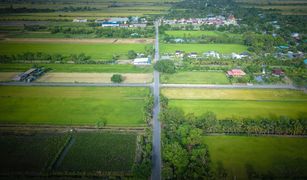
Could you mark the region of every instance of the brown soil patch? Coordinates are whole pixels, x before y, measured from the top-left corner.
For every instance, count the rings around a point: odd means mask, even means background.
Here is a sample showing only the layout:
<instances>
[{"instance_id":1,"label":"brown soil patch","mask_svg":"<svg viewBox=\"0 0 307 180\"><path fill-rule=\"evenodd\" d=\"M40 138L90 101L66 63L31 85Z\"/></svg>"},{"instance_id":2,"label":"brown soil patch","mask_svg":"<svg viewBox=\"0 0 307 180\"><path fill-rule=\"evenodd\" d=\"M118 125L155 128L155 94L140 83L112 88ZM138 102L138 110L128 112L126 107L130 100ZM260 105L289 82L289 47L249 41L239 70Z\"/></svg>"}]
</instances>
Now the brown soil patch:
<instances>
[{"instance_id":1,"label":"brown soil patch","mask_svg":"<svg viewBox=\"0 0 307 180\"><path fill-rule=\"evenodd\" d=\"M111 83L111 78L114 73L47 73L41 77L36 81L39 82L52 82L81 83ZM154 76L150 73L124 73L121 75L123 75L125 79L123 83L151 83Z\"/></svg>"},{"instance_id":2,"label":"brown soil patch","mask_svg":"<svg viewBox=\"0 0 307 180\"><path fill-rule=\"evenodd\" d=\"M17 73L18 72L0 72L0 80L1 82L12 81L13 78L21 72Z\"/></svg>"}]
</instances>

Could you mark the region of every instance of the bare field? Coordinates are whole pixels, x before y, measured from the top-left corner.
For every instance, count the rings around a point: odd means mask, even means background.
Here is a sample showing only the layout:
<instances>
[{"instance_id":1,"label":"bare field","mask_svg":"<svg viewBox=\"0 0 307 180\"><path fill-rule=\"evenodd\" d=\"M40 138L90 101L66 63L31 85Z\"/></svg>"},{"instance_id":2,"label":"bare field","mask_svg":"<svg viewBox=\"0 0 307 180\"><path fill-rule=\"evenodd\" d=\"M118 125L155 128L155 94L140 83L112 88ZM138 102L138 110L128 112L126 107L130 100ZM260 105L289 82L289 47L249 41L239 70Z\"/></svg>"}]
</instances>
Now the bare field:
<instances>
[{"instance_id":1,"label":"bare field","mask_svg":"<svg viewBox=\"0 0 307 180\"><path fill-rule=\"evenodd\" d=\"M6 38L1 41L6 42L34 42L45 43L43 42L50 43L62 43L60 42L67 43L103 43L122 44L140 44L138 43L147 44L152 44L154 41L154 39L141 38L135 39L124 39L108 38L102 39L104 38L98 39L84 39L58 38Z\"/></svg>"},{"instance_id":2,"label":"bare field","mask_svg":"<svg viewBox=\"0 0 307 180\"><path fill-rule=\"evenodd\" d=\"M114 73L46 73L46 74L37 80L36 82L54 82L79 83L112 83L111 78ZM123 83L151 83L153 78L152 74L150 73L125 73L121 75L123 75L124 79Z\"/></svg>"},{"instance_id":3,"label":"bare field","mask_svg":"<svg viewBox=\"0 0 307 180\"><path fill-rule=\"evenodd\" d=\"M13 78L18 74L20 73L14 72L0 72L0 82L9 81L13 80L11 79Z\"/></svg>"}]
</instances>

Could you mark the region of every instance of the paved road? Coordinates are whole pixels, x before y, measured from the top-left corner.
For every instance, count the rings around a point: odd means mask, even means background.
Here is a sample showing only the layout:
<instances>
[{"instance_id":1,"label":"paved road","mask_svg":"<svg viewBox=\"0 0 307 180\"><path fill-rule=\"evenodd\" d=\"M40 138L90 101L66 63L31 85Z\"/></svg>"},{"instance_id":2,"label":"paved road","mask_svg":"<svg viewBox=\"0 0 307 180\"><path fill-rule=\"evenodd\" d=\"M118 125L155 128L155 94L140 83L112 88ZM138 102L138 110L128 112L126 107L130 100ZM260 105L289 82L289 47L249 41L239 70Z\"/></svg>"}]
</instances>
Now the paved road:
<instances>
[{"instance_id":1,"label":"paved road","mask_svg":"<svg viewBox=\"0 0 307 180\"><path fill-rule=\"evenodd\" d=\"M265 89L297 89L302 90L302 89L295 87L291 85L223 85L205 84L161 84L161 87L178 88L208 88L227 89Z\"/></svg>"},{"instance_id":2,"label":"paved road","mask_svg":"<svg viewBox=\"0 0 307 180\"><path fill-rule=\"evenodd\" d=\"M158 119L160 108L160 103L159 105L160 100L159 93L159 84L160 86L159 77L159 73L158 71L154 71L154 78L153 89L154 99L153 120L153 154L152 159L153 163L152 168L152 174L151 179L154 180L160 180L161 178L161 140L160 138L161 134L161 130L160 123ZM158 34L159 36L158 28L159 24L157 21L155 24L156 33L155 48L155 62L159 60L159 39Z\"/></svg>"},{"instance_id":3,"label":"paved road","mask_svg":"<svg viewBox=\"0 0 307 180\"><path fill-rule=\"evenodd\" d=\"M55 86L80 87L148 87L152 86L152 84L140 83L129 83L125 84L125 83L120 84L112 83L41 83L33 82L29 83L19 82L2 82L4 83L0 83L0 86Z\"/></svg>"}]
</instances>

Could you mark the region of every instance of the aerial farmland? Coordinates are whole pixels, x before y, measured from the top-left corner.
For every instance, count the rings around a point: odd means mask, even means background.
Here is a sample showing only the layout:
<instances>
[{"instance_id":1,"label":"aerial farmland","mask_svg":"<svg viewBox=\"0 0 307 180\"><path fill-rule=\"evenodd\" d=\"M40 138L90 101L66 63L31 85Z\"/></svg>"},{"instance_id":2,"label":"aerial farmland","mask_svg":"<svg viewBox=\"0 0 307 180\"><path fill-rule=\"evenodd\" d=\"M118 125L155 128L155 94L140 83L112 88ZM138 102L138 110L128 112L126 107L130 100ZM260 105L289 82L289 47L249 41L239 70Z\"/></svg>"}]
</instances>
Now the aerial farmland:
<instances>
[{"instance_id":1,"label":"aerial farmland","mask_svg":"<svg viewBox=\"0 0 307 180\"><path fill-rule=\"evenodd\" d=\"M305 152L307 147L307 95L306 2L302 0L263 0L259 1L245 0L92 0L0 0L0 155L2 162L0 166L0 179L9 179L174 179L307 179L307 157Z\"/></svg>"}]
</instances>

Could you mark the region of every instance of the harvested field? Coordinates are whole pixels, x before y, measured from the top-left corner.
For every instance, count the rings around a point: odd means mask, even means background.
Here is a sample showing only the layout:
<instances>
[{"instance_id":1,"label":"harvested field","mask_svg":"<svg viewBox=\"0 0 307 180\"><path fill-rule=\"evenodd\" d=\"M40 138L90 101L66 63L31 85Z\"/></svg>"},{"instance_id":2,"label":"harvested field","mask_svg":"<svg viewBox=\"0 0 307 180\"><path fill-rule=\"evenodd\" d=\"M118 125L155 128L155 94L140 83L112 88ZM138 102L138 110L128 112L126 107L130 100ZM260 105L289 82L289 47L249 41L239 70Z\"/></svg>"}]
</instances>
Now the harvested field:
<instances>
[{"instance_id":1,"label":"harvested field","mask_svg":"<svg viewBox=\"0 0 307 180\"><path fill-rule=\"evenodd\" d=\"M111 78L113 74L114 73L47 73L39 79L38 78L37 82L73 82L92 83L111 83ZM140 74L136 73L124 73L126 74L122 74L124 78L124 82L122 83L148 83L152 82L152 78L153 78L151 73L144 73Z\"/></svg>"},{"instance_id":2,"label":"harvested field","mask_svg":"<svg viewBox=\"0 0 307 180\"><path fill-rule=\"evenodd\" d=\"M11 81L12 79L13 78L19 73L15 72L0 72L0 82L7 81Z\"/></svg>"},{"instance_id":3,"label":"harvested field","mask_svg":"<svg viewBox=\"0 0 307 180\"><path fill-rule=\"evenodd\" d=\"M62 43L60 42L67 43L95 43L95 44L99 43L103 43L122 44L136 44L140 43L145 44L152 44L154 41L154 39L148 39L144 38L136 39L124 39L108 38L102 39L104 38L98 39L80 39L62 38L6 38L1 41L8 42L30 42L49 43Z\"/></svg>"}]
</instances>

